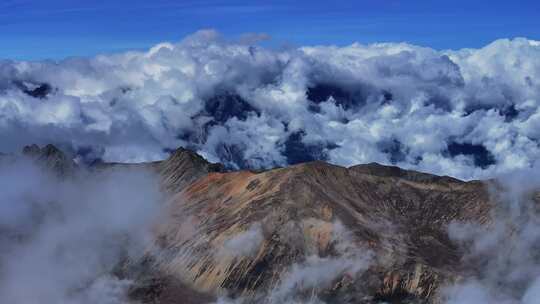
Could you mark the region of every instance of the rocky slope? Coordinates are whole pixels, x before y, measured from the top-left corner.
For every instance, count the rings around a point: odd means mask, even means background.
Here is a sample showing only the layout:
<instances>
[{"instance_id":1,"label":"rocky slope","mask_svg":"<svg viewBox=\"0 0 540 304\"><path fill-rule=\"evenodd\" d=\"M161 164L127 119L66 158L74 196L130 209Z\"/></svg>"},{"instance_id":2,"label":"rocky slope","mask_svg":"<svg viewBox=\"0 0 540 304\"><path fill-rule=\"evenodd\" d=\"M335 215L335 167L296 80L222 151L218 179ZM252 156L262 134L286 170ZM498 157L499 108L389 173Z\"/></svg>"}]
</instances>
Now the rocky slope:
<instances>
[{"instance_id":1,"label":"rocky slope","mask_svg":"<svg viewBox=\"0 0 540 304\"><path fill-rule=\"evenodd\" d=\"M463 270L460 266L461 252L448 237L447 226L453 221L472 221L483 224L489 222L490 209L489 182L468 182L373 163L345 168L322 162L312 162L260 172L240 171L226 173L221 165L210 163L191 151L180 148L164 161L144 164L98 164L89 169L105 170L117 166L142 166L160 173L163 188L170 196L165 217L155 227L156 248L149 251L143 261L131 261L122 267L122 275L135 279L138 285L131 292L133 298L148 303L209 303L219 298L249 302L285 303L295 301L304 302L315 299L329 303L437 303L441 301L440 286L459 278ZM42 148L32 146L24 149L25 154L45 162L51 168L63 174L78 167L53 146Z\"/></svg>"},{"instance_id":2,"label":"rocky slope","mask_svg":"<svg viewBox=\"0 0 540 304\"><path fill-rule=\"evenodd\" d=\"M320 289L303 291L325 298L331 302L384 301L400 301L406 298L437 301L437 287L445 281L455 279L458 273L459 252L447 237L447 224L454 220L488 221L489 203L486 185L480 182L463 182L455 179L371 164L344 168L321 162L314 162L258 173L249 172L209 173L178 192L172 200L170 219L160 227L158 237L161 248L167 250L167 258L158 264L166 273L180 277L188 284L201 291L238 297L256 298L272 292L281 292L276 289L294 267L304 267L313 256L346 263L342 257L372 256L369 264L361 275L351 277L346 270L332 269L336 271ZM237 246L250 246L249 242L256 244L251 252L245 253L239 247L223 253L228 244L254 230L261 235L237 242ZM286 294L282 300L302 296ZM350 246L349 251L340 251L339 246ZM346 284L342 283L343 278L350 281Z\"/></svg>"}]
</instances>

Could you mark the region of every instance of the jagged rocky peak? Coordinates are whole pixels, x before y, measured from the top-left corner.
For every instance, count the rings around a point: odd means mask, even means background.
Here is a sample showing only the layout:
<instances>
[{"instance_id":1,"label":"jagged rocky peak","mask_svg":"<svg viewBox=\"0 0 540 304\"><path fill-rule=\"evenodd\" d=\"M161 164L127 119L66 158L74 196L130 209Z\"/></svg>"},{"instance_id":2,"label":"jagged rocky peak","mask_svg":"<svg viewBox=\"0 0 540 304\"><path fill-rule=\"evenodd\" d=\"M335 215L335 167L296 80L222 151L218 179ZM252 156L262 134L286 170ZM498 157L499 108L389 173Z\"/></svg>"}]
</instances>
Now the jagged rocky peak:
<instances>
[{"instance_id":1,"label":"jagged rocky peak","mask_svg":"<svg viewBox=\"0 0 540 304\"><path fill-rule=\"evenodd\" d=\"M159 170L165 185L166 189L172 192L177 192L184 188L185 186L206 174L212 172L223 172L225 169L220 163L211 163L195 152L191 150L181 147L180 147L170 153L170 156L159 164Z\"/></svg>"},{"instance_id":2,"label":"jagged rocky peak","mask_svg":"<svg viewBox=\"0 0 540 304\"><path fill-rule=\"evenodd\" d=\"M40 148L37 144L34 144L23 147L22 153L26 155L39 156L50 156L54 155L61 156L63 155L63 152L55 146L51 144L48 144L42 148Z\"/></svg>"},{"instance_id":3,"label":"jagged rocky peak","mask_svg":"<svg viewBox=\"0 0 540 304\"><path fill-rule=\"evenodd\" d=\"M195 161L196 162L202 164L208 164L209 162L201 156L195 152L189 149L187 149L183 147L180 147L171 152L170 156L166 159L166 162L181 162L185 160Z\"/></svg>"},{"instance_id":4,"label":"jagged rocky peak","mask_svg":"<svg viewBox=\"0 0 540 304\"><path fill-rule=\"evenodd\" d=\"M22 151L23 155L36 159L36 160L60 175L64 175L72 173L76 165L73 160L67 157L66 154L54 145L52 144L48 144L42 148L35 144L33 144L24 147Z\"/></svg>"}]
</instances>

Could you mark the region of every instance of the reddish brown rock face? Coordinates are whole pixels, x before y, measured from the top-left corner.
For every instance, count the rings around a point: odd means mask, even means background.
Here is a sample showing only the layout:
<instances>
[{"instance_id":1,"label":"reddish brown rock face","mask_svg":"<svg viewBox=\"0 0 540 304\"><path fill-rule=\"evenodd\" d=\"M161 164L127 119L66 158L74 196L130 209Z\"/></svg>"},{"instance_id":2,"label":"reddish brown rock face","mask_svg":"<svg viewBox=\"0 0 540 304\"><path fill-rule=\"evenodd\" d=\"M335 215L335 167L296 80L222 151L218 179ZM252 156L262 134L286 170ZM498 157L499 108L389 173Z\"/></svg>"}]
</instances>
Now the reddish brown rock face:
<instances>
[{"instance_id":1,"label":"reddish brown rock face","mask_svg":"<svg viewBox=\"0 0 540 304\"><path fill-rule=\"evenodd\" d=\"M489 199L486 184L477 181L469 182L373 164L345 168L321 162L314 162L257 173L253 172L204 173L193 182L181 183L171 201L168 220L161 223L157 230L160 247L167 252L167 258L158 263L161 270L170 275L180 278L184 283L201 292L248 298L272 294L294 269L301 268L312 256L330 259L349 254L340 249L343 243L366 256L371 255L368 267L361 272L351 274L344 271L336 273L329 282L310 291L321 299L351 303L355 301L385 301L399 303L405 299L437 301L439 285L455 279L459 274L460 252L448 238L447 225L453 221L472 221L483 223L489 221ZM256 225L259 236L235 244L240 247L253 246L251 252L245 254L241 247L224 254L222 248L227 247L227 242L250 234ZM346 241L338 239L344 232L349 236Z\"/></svg>"}]
</instances>

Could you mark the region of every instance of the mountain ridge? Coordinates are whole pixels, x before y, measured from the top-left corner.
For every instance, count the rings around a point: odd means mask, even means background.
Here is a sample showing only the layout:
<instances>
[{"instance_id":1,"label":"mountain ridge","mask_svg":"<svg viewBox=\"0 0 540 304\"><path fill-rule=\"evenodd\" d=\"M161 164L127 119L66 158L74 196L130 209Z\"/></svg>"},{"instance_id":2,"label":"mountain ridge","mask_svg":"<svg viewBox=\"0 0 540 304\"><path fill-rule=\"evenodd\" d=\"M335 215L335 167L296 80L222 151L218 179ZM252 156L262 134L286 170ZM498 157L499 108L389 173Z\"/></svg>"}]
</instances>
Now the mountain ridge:
<instances>
[{"instance_id":1,"label":"mountain ridge","mask_svg":"<svg viewBox=\"0 0 540 304\"><path fill-rule=\"evenodd\" d=\"M193 151L180 147L163 161L136 164L100 163L88 169L93 170L106 170L117 167L143 167L158 173L164 190L170 196L165 214L154 230L158 256L147 255L148 263L133 262L131 267L144 269L133 278L139 284L130 294L146 303L182 303L170 298L171 294L189 294L190 303L208 303L222 296L249 302L279 296L276 303L302 299L310 292L326 302L351 303L377 303L383 301L394 303L440 303L439 287L460 278L460 249L448 238L447 227L452 221L471 221L483 224L489 223L491 206L489 194L490 181L463 181L374 163L345 167L317 161L263 171L227 171L221 164L212 164ZM369 260L362 272L350 273L345 269L338 269L323 285L292 294L281 287L296 269L309 266L313 259L327 263L359 265ZM23 149L23 154L45 163L47 167L60 173L81 168L51 144L42 148L33 145Z\"/></svg>"}]
</instances>

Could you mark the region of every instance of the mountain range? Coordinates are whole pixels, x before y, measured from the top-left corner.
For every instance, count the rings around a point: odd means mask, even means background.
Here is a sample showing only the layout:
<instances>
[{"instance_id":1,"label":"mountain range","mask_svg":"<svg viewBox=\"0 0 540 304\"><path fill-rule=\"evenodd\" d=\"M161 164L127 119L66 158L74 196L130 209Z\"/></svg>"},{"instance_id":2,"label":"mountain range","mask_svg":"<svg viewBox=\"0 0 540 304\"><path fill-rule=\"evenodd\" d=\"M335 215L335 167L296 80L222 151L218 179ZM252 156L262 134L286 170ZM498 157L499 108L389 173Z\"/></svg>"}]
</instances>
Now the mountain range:
<instances>
[{"instance_id":1,"label":"mountain range","mask_svg":"<svg viewBox=\"0 0 540 304\"><path fill-rule=\"evenodd\" d=\"M496 180L466 181L373 163L356 165L348 168L317 161L260 171L231 171L219 164L211 163L191 150L179 148L163 161L136 164L96 163L88 166L78 164L54 145L40 147L33 145L24 148L22 154L34 159L67 180L77 170L104 171L133 166L157 173L161 187L167 198L160 218L152 227L153 242L140 258L123 260L113 274L134 281L128 292L133 303L428 303L445 303L445 287L461 281L479 271L466 256L469 251L449 235L449 227L454 223L472 223L486 227L492 226L495 201L493 191L501 186ZM4 160L15 156L3 155Z\"/></svg>"}]
</instances>

